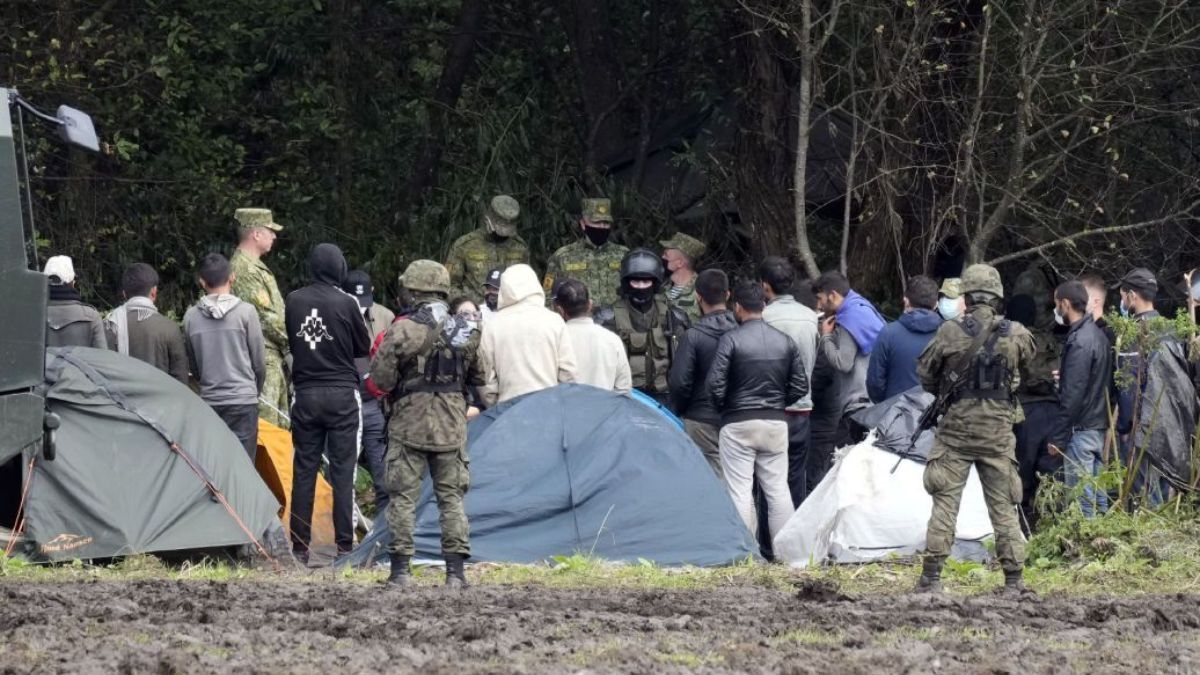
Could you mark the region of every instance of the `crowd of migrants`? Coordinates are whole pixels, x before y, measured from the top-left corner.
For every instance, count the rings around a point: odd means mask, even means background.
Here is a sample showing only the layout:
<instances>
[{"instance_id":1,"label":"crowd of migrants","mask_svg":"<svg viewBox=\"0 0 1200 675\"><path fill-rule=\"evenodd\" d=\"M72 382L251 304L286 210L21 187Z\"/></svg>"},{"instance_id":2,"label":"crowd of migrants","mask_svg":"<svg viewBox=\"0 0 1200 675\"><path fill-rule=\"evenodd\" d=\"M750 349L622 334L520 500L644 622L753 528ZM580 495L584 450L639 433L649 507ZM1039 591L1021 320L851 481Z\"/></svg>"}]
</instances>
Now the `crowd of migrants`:
<instances>
[{"instance_id":1,"label":"crowd of migrants","mask_svg":"<svg viewBox=\"0 0 1200 675\"><path fill-rule=\"evenodd\" d=\"M1039 474L1061 474L1069 486L1090 480L1101 468L1110 399L1117 402L1118 432L1124 439L1137 422L1133 398L1146 377L1115 387L1114 334L1102 318L1108 288L1101 277L1087 274L1053 291L1055 331L1036 329L1037 300L1029 294L1007 296L995 268L972 264L958 279L907 278L901 317L891 324L836 271L803 282L783 257L760 261L756 279L733 284L721 269L696 269L706 244L681 232L656 247L630 250L609 240L614 221L608 199L583 199L579 239L552 254L540 284L517 229L520 207L512 197L497 196L483 209L480 228L454 242L444 264L424 259L411 263L400 278L405 294L399 316L374 301L371 278L349 267L337 245L320 243L309 255L310 284L283 297L265 260L281 228L268 209L239 209L235 214L240 240L231 258L210 253L195 272L203 294L178 326L155 310L157 274L148 264L133 264L122 279L125 303L104 317L80 300L71 259L55 255L44 267L50 283L47 344L111 348L150 363L196 389L254 457L258 417L292 430L295 452L290 530L295 557L308 562L314 485L323 454L328 457L337 553L352 548L353 476L359 457L373 476L377 504L393 531L390 583L405 584L409 579L416 500L426 471L437 494L448 585L464 585L463 563L471 551L463 497L469 486L466 422L489 406L567 381L618 391L641 390L678 414L700 453L725 486L740 516L770 558L770 541L831 466L835 450L861 440L849 417L863 408L919 386L946 400L924 477L933 502L920 589L940 589L940 570L952 544L961 493L973 465L984 488L1008 587L1020 588L1025 553L1018 504L1029 522ZM1119 280L1120 311L1141 321L1155 317L1156 279L1140 267ZM1105 509L1105 493L1088 487L1081 500L1086 515ZM1158 479L1139 477L1153 501L1167 496Z\"/></svg>"}]
</instances>

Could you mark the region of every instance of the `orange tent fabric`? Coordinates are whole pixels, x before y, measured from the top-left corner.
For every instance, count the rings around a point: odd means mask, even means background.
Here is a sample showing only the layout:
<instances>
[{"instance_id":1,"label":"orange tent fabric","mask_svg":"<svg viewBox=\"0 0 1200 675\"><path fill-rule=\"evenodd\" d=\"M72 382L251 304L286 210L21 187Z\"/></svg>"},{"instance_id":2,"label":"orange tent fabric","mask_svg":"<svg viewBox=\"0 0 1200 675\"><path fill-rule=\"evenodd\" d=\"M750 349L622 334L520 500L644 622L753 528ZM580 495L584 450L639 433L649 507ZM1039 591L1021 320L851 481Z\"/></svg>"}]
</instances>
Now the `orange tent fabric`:
<instances>
[{"instance_id":1,"label":"orange tent fabric","mask_svg":"<svg viewBox=\"0 0 1200 675\"><path fill-rule=\"evenodd\" d=\"M279 515L286 529L290 522L290 508L293 474L293 448L291 433L260 418L258 429L258 451L256 459L256 470L276 497L280 505ZM312 549L334 549L335 545L332 517L333 496L331 487L322 475L318 473L312 520L312 540L310 545Z\"/></svg>"}]
</instances>

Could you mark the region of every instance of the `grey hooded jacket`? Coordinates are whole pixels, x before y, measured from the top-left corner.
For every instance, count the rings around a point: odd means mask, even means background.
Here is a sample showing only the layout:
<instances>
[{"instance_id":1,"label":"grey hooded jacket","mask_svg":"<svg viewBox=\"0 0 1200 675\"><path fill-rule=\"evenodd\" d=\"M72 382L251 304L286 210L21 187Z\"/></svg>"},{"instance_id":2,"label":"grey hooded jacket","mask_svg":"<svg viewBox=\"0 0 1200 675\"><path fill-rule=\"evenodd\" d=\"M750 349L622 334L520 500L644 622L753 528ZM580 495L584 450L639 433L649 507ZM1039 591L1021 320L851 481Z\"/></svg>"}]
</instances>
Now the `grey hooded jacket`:
<instances>
[{"instance_id":1,"label":"grey hooded jacket","mask_svg":"<svg viewBox=\"0 0 1200 675\"><path fill-rule=\"evenodd\" d=\"M264 341L257 312L254 307L241 301L234 295L222 294L205 296L185 314L183 323L192 370L199 382L200 396L211 405L255 405L265 380Z\"/></svg>"}]
</instances>

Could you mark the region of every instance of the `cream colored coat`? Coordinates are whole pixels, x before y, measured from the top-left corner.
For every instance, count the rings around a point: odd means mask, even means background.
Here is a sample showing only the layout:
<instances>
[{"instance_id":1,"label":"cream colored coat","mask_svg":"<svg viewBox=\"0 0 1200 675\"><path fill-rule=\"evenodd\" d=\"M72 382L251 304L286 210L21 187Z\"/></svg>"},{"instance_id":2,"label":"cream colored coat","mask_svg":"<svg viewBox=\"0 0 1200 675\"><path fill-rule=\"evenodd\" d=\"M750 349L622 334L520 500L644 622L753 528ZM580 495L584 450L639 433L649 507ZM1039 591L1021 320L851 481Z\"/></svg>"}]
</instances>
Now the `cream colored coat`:
<instances>
[{"instance_id":1,"label":"cream colored coat","mask_svg":"<svg viewBox=\"0 0 1200 675\"><path fill-rule=\"evenodd\" d=\"M497 313L484 324L480 344L489 382L495 381L497 403L553 386L561 382L575 382L577 377L576 355L564 321L559 315L545 308L545 295L535 273L528 265L519 264L508 267L502 274Z\"/></svg>"},{"instance_id":2,"label":"cream colored coat","mask_svg":"<svg viewBox=\"0 0 1200 675\"><path fill-rule=\"evenodd\" d=\"M632 387L631 371L622 341L615 333L595 324L590 317L581 317L568 320L566 324L574 350L577 363L577 375L576 382L614 391L623 394L629 393Z\"/></svg>"}]
</instances>

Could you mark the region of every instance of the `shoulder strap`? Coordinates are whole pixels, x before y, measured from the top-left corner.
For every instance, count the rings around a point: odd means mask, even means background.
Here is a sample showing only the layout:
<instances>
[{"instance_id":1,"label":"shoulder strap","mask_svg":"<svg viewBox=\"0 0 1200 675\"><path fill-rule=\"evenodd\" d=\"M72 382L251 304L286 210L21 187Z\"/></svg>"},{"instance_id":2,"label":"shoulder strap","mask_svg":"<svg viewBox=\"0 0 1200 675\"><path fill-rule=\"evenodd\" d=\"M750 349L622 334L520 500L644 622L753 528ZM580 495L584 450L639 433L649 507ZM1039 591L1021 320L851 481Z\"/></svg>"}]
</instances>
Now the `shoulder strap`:
<instances>
[{"instance_id":1,"label":"shoulder strap","mask_svg":"<svg viewBox=\"0 0 1200 675\"><path fill-rule=\"evenodd\" d=\"M943 370L941 378L944 384L952 373L958 376L950 382L951 386L956 386L966 380L963 370L972 360L988 339L998 328L1001 321L995 319L991 324L981 330L966 350L962 352Z\"/></svg>"}]
</instances>

